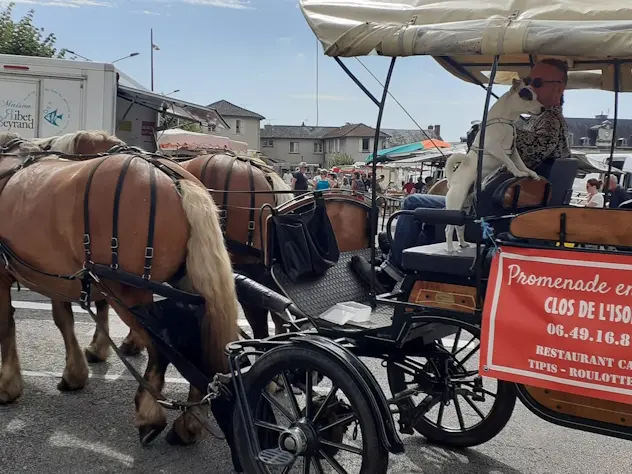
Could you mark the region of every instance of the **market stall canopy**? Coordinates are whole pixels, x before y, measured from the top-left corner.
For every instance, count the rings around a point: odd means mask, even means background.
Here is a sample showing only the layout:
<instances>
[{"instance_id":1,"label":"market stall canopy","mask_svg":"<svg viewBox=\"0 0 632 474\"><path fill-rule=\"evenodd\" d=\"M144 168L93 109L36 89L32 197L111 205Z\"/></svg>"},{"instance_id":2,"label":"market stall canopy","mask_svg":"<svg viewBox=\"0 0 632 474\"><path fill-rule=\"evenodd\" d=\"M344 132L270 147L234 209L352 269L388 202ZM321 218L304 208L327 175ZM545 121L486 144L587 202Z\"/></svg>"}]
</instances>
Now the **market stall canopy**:
<instances>
[{"instance_id":1,"label":"market stall canopy","mask_svg":"<svg viewBox=\"0 0 632 474\"><path fill-rule=\"evenodd\" d=\"M378 151L378 161L381 162L391 160L398 160L396 159L407 157L411 155L411 153L417 152L424 149L424 145L420 142L413 143L407 144L384 149ZM366 163L368 164L372 162L374 154L372 153L366 158Z\"/></svg>"},{"instance_id":2,"label":"market stall canopy","mask_svg":"<svg viewBox=\"0 0 632 474\"><path fill-rule=\"evenodd\" d=\"M160 150L166 151L189 150L195 151L198 150L229 150L242 155L248 154L248 147L247 143L234 141L224 137L216 136L202 133L192 132L180 129L168 129L158 133L158 146Z\"/></svg>"},{"instance_id":3,"label":"market stall canopy","mask_svg":"<svg viewBox=\"0 0 632 474\"><path fill-rule=\"evenodd\" d=\"M344 57L363 56L375 53L386 56L431 55L452 73L464 80L475 83L485 82L484 72L489 71L495 55L501 56L500 69L524 75L534 60L543 57L561 57L568 60L571 71L585 71L600 72L601 78L591 76L578 79L576 83L597 85L606 90L614 90L612 59L625 60L621 73L621 91L632 91L632 49L632 2L625 0L482 0L478 1L442 0L300 0L300 6L308 23L323 46L326 55Z\"/></svg>"},{"instance_id":4,"label":"market stall canopy","mask_svg":"<svg viewBox=\"0 0 632 474\"><path fill-rule=\"evenodd\" d=\"M440 151L435 148L430 149L411 154L411 156L386 164L385 167L390 168L413 169L418 169L423 166L436 167L440 168L444 166L447 159L454 153L467 153L467 144L458 144L449 149L442 150Z\"/></svg>"},{"instance_id":5,"label":"market stall canopy","mask_svg":"<svg viewBox=\"0 0 632 474\"><path fill-rule=\"evenodd\" d=\"M578 174L606 173L608 169L606 158L609 158L610 155L592 154L588 154L578 151L572 150L571 154L573 158L577 159L579 161ZM614 167L610 170L612 174L622 174L621 170ZM617 155L614 156L614 161L617 161Z\"/></svg>"},{"instance_id":6,"label":"market stall canopy","mask_svg":"<svg viewBox=\"0 0 632 474\"><path fill-rule=\"evenodd\" d=\"M204 122L215 125L220 128L229 129L231 128L224 119L215 109L172 98L128 85L123 84L119 81L117 92L118 97L124 99L132 104L138 104L158 112L178 118L196 122Z\"/></svg>"}]
</instances>

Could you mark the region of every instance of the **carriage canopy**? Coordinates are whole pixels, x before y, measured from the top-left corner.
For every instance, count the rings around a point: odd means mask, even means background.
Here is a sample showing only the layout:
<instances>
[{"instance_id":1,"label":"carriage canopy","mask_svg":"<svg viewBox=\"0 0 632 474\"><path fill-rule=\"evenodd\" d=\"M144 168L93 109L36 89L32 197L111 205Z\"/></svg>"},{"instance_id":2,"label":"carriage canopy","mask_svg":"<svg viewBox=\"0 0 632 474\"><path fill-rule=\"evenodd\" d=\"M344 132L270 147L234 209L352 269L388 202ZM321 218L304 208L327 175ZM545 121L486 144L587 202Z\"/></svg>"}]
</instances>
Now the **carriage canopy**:
<instances>
[{"instance_id":1,"label":"carriage canopy","mask_svg":"<svg viewBox=\"0 0 632 474\"><path fill-rule=\"evenodd\" d=\"M466 81L487 83L485 75L496 55L501 56L497 83L509 83L516 73L524 73L534 60L543 57L558 57L567 59L570 68L569 87L614 90L612 60L617 59L622 63L620 91L632 91L632 3L624 0L488 0L474 1L452 0L300 0L300 6L310 26L321 43L326 55L344 57L363 56L375 53L386 56L430 55L453 74Z\"/></svg>"}]
</instances>

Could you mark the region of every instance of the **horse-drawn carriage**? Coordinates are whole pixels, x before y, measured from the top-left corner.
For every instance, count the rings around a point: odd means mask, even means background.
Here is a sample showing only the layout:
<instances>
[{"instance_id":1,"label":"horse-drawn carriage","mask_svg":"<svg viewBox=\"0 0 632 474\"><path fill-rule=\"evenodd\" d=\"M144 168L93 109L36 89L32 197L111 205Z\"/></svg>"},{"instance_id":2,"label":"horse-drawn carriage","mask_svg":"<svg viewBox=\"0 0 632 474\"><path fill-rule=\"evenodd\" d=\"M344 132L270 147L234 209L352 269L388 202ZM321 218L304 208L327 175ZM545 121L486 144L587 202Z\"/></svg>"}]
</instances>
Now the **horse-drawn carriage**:
<instances>
[{"instance_id":1,"label":"horse-drawn carriage","mask_svg":"<svg viewBox=\"0 0 632 474\"><path fill-rule=\"evenodd\" d=\"M540 418L572 428L631 439L630 363L625 358L632 312L625 302L631 290L629 255L632 214L625 210L567 207L577 164L571 159L558 159L539 181L505 176L483 187L479 172L475 213L424 209L397 212L391 219L408 214L434 225L466 225L477 245L449 254L443 242L404 250L405 279L392 293L378 294L351 271L349 261L359 254L375 263L378 207L373 182L373 201L351 194L319 191L288 200L288 191L264 165L232 155L200 157L180 165L123 145L107 135L79 134L32 144L13 136L0 138L0 253L5 263L0 278L1 403L11 402L22 393L9 289L14 279L53 298L53 316L65 339L68 357L60 390L75 390L85 385L88 371L68 320L69 301L80 299L98 323L94 341L85 352L91 363L106 359L108 341L121 356L147 346L150 358L144 378L128 365L141 384L135 401L141 442L151 442L166 425L163 407L183 410L168 438L171 442L195 443L203 427L218 435L204 413L209 404L231 447L236 469L248 472L387 472L389 454L404 451L398 432L419 432L432 441L455 447L480 445L498 434L511 417L517 397ZM488 86L480 137L478 170L483 159L487 113L494 83L508 84L542 56L561 57L570 63L569 83L619 92L631 90L632 9L614 0L586 7L567 2L532 0L510 9L500 1L464 8L462 2L343 3L332 0L301 0L301 8L328 55L334 57L351 76L339 57L376 53L392 57L381 100L362 88L378 106L377 135L397 56L430 55L459 79ZM170 401L160 394L167 364L171 363L192 383L188 402ZM118 350L107 335L107 304L111 304L134 332ZM330 317L339 303L356 318L359 309L349 302L367 304L372 315L340 325ZM255 339L237 339L235 294L252 325ZM377 383L369 359L378 359L386 369L391 396ZM267 311L289 330L267 338ZM566 241L618 250L566 249ZM487 385L490 374L497 380L495 392ZM198 182L210 189L217 206ZM152 292L167 298L153 302Z\"/></svg>"}]
</instances>

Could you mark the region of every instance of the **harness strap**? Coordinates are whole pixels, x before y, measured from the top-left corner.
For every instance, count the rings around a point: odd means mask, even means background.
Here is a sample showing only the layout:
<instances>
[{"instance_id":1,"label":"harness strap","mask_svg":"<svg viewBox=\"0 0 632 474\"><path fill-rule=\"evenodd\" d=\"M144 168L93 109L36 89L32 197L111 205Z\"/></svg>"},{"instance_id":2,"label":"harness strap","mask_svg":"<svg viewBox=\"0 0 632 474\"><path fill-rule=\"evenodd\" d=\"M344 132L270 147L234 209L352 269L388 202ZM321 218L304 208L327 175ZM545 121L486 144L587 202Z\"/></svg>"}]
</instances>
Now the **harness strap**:
<instances>
[{"instance_id":1,"label":"harness strap","mask_svg":"<svg viewBox=\"0 0 632 474\"><path fill-rule=\"evenodd\" d=\"M156 198L157 191L156 186L156 168L149 162L150 174L150 206L149 225L147 243L145 251L145 259L143 279L150 280L151 276L152 260L154 256L154 250L153 246L154 238L157 199Z\"/></svg>"},{"instance_id":2,"label":"harness strap","mask_svg":"<svg viewBox=\"0 0 632 474\"><path fill-rule=\"evenodd\" d=\"M104 158L94 166L89 175L84 196L84 232L83 241L85 257L85 268L90 263L92 263L91 250L90 230L89 207L89 199L92 182L96 172L100 165L105 162L106 158Z\"/></svg>"},{"instance_id":3,"label":"harness strap","mask_svg":"<svg viewBox=\"0 0 632 474\"><path fill-rule=\"evenodd\" d=\"M122 192L122 189L125 177L131 163L136 156L130 155L124 163L119 176L115 190L112 233L111 244L112 259L111 264L111 268L115 270L119 268L118 257L118 250L119 246L118 237L118 226L119 216L120 200Z\"/></svg>"},{"instance_id":4,"label":"harness strap","mask_svg":"<svg viewBox=\"0 0 632 474\"><path fill-rule=\"evenodd\" d=\"M211 154L205 161L203 165L201 171L200 180L203 184L204 182L204 178L206 174L209 163L218 155L214 154Z\"/></svg>"},{"instance_id":5,"label":"harness strap","mask_svg":"<svg viewBox=\"0 0 632 474\"><path fill-rule=\"evenodd\" d=\"M220 215L222 230L225 234L227 227L227 212L228 194L224 191L222 207L220 211ZM230 158L230 165L227 172L224 189L225 191L229 189L233 168L237 159L236 155Z\"/></svg>"},{"instance_id":6,"label":"harness strap","mask_svg":"<svg viewBox=\"0 0 632 474\"><path fill-rule=\"evenodd\" d=\"M255 193L254 195L255 187L253 167L249 162L248 170L249 172L249 182L251 194L250 195L250 206L248 228L248 236L247 245L252 247L253 243L253 236L255 228L255 223L254 219L255 215Z\"/></svg>"}]
</instances>

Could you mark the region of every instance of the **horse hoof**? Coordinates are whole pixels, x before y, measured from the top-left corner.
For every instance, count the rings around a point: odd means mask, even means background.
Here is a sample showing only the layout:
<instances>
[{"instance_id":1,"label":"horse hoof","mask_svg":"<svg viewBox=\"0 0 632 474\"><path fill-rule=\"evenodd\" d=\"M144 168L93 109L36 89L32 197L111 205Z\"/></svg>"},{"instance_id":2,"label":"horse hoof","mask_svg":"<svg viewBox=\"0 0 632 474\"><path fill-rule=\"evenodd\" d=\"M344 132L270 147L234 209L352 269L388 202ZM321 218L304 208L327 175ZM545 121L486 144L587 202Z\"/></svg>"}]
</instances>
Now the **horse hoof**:
<instances>
[{"instance_id":1,"label":"horse hoof","mask_svg":"<svg viewBox=\"0 0 632 474\"><path fill-rule=\"evenodd\" d=\"M195 444L196 440L186 441L178 434L173 426L172 426L168 433L167 432L166 439L167 443L173 446L186 446L190 445Z\"/></svg>"},{"instance_id":2,"label":"horse hoof","mask_svg":"<svg viewBox=\"0 0 632 474\"><path fill-rule=\"evenodd\" d=\"M135 356L140 355L142 351L139 347L132 343L123 342L119 348L119 349L123 355L128 356Z\"/></svg>"},{"instance_id":3,"label":"horse hoof","mask_svg":"<svg viewBox=\"0 0 632 474\"><path fill-rule=\"evenodd\" d=\"M84 354L88 363L101 363L105 361L105 360L99 357L93 352L89 349L88 348L84 349Z\"/></svg>"},{"instance_id":4,"label":"horse hoof","mask_svg":"<svg viewBox=\"0 0 632 474\"><path fill-rule=\"evenodd\" d=\"M139 428L139 436L141 445L146 446L148 445L163 431L167 424L165 420L165 422L159 425L149 425L143 426Z\"/></svg>"},{"instance_id":5,"label":"horse hoof","mask_svg":"<svg viewBox=\"0 0 632 474\"><path fill-rule=\"evenodd\" d=\"M71 392L80 390L84 387L83 386L79 387L74 387L69 384L66 379L62 377L61 381L57 384L57 389L62 392Z\"/></svg>"}]
</instances>

